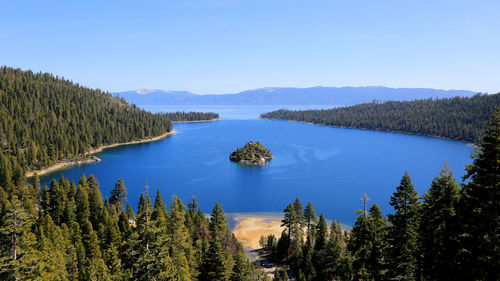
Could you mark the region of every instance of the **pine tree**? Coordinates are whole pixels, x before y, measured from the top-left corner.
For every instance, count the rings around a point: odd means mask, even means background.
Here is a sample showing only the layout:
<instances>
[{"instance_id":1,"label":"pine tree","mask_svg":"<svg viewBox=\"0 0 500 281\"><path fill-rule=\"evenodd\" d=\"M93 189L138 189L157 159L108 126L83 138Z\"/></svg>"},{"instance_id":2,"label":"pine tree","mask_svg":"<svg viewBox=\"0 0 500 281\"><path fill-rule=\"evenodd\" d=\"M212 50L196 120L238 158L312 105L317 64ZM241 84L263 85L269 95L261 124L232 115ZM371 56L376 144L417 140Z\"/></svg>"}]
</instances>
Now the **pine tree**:
<instances>
[{"instance_id":1,"label":"pine tree","mask_svg":"<svg viewBox=\"0 0 500 281\"><path fill-rule=\"evenodd\" d=\"M0 240L1 244L0 249L0 276L5 280L16 280L25 279L24 271L29 271L29 267L33 267L32 261L34 257L33 252L35 244L34 238L30 230L34 222L33 218L28 215L15 194L11 200L6 202L4 207L5 213L0 219Z\"/></svg>"},{"instance_id":2,"label":"pine tree","mask_svg":"<svg viewBox=\"0 0 500 281\"><path fill-rule=\"evenodd\" d=\"M370 235L368 227L368 219L364 211L358 210L357 213L360 213L352 229L350 238L347 245L353 259L353 264L352 262L353 270L354 280L370 280L370 276L367 269L367 265L372 246L371 244Z\"/></svg>"},{"instance_id":3,"label":"pine tree","mask_svg":"<svg viewBox=\"0 0 500 281\"><path fill-rule=\"evenodd\" d=\"M156 265L156 258L153 253L153 245L158 234L158 230L151 219L152 207L149 195L146 191L146 196L142 193L140 198L138 207L136 224L137 238L137 242L135 250L136 254L136 263L133 278L137 280L152 280L156 274L153 269Z\"/></svg>"},{"instance_id":4,"label":"pine tree","mask_svg":"<svg viewBox=\"0 0 500 281\"><path fill-rule=\"evenodd\" d=\"M308 235L303 251L303 261L301 267L303 271L304 275L308 280L312 280L316 275L316 270L314 265L313 260L314 249L312 243L311 232L309 232Z\"/></svg>"},{"instance_id":5,"label":"pine tree","mask_svg":"<svg viewBox=\"0 0 500 281\"><path fill-rule=\"evenodd\" d=\"M287 206L284 210L284 216L281 222L282 222L281 227L283 227L284 226L288 233L288 238L287 236L288 245L287 243L288 249L287 248L286 258L288 259L290 255L290 249L292 237L293 230L297 222L297 216L295 210L295 209L292 203L291 203L287 205Z\"/></svg>"},{"instance_id":6,"label":"pine tree","mask_svg":"<svg viewBox=\"0 0 500 281\"><path fill-rule=\"evenodd\" d=\"M304 216L305 222L307 229L308 233L311 232L311 236L314 237L314 228L318 221L318 219L316 215L316 211L315 211L313 206L311 202L309 201L304 211Z\"/></svg>"},{"instance_id":7,"label":"pine tree","mask_svg":"<svg viewBox=\"0 0 500 281\"><path fill-rule=\"evenodd\" d=\"M222 242L224 238L229 232L229 230L227 224L227 220L220 204L216 203L212 211L210 218L209 229L213 240L215 240L219 242Z\"/></svg>"},{"instance_id":8,"label":"pine tree","mask_svg":"<svg viewBox=\"0 0 500 281\"><path fill-rule=\"evenodd\" d=\"M300 228L303 229L305 226L305 216L304 212L303 207L299 199L300 198L296 198L293 204L295 211L295 212L297 219L297 223L298 223Z\"/></svg>"},{"instance_id":9,"label":"pine tree","mask_svg":"<svg viewBox=\"0 0 500 281\"><path fill-rule=\"evenodd\" d=\"M9 157L0 152L0 185L4 190L9 191L12 189L12 170L11 165L9 159Z\"/></svg>"},{"instance_id":10,"label":"pine tree","mask_svg":"<svg viewBox=\"0 0 500 281\"><path fill-rule=\"evenodd\" d=\"M314 248L316 252L323 250L326 246L328 239L328 228L325 217L324 217L322 213L321 212L320 216L316 231L316 242Z\"/></svg>"},{"instance_id":11,"label":"pine tree","mask_svg":"<svg viewBox=\"0 0 500 281\"><path fill-rule=\"evenodd\" d=\"M384 280L386 269L386 261L385 256L387 249L387 225L377 204L373 204L369 211L368 223L368 227L369 231L368 239L371 243L370 253L368 257L367 264L367 270L369 274L373 280Z\"/></svg>"},{"instance_id":12,"label":"pine tree","mask_svg":"<svg viewBox=\"0 0 500 281\"><path fill-rule=\"evenodd\" d=\"M120 261L120 256L119 251L121 244L122 239L119 228L118 223L118 219L116 218L115 209L114 205L104 207L103 214L103 225L99 228L101 228L103 232L100 236L101 246L103 253L103 258L114 280L119 280L122 276Z\"/></svg>"},{"instance_id":13,"label":"pine tree","mask_svg":"<svg viewBox=\"0 0 500 281\"><path fill-rule=\"evenodd\" d=\"M402 178L400 186L397 187L397 191L391 196L390 205L394 207L395 213L388 216L390 224L388 235L388 239L391 246L389 249L389 260L388 277L403 280L416 280L418 273L418 266L417 262L418 254L418 230L420 206L419 197L415 191L407 171Z\"/></svg>"},{"instance_id":14,"label":"pine tree","mask_svg":"<svg viewBox=\"0 0 500 281\"><path fill-rule=\"evenodd\" d=\"M230 280L233 281L248 281L252 280L251 275L250 266L242 248L239 246L237 250L237 253L235 257L234 263Z\"/></svg>"},{"instance_id":15,"label":"pine tree","mask_svg":"<svg viewBox=\"0 0 500 281\"><path fill-rule=\"evenodd\" d=\"M211 235L211 240L208 249L204 255L202 265L200 271L199 280L202 281L218 280L225 281L229 280L231 272L231 267L229 257L225 252L222 243L228 231L227 220L221 207L217 202L212 211L210 221L209 228Z\"/></svg>"},{"instance_id":16,"label":"pine tree","mask_svg":"<svg viewBox=\"0 0 500 281\"><path fill-rule=\"evenodd\" d=\"M64 215L64 211L67 199L66 194L63 189L54 178L51 182L49 192L50 197L50 201L49 206L50 214L56 225L60 225L63 221Z\"/></svg>"},{"instance_id":17,"label":"pine tree","mask_svg":"<svg viewBox=\"0 0 500 281\"><path fill-rule=\"evenodd\" d=\"M135 213L134 212L130 204L127 204L126 213L128 217L129 220L135 221L136 219Z\"/></svg>"},{"instance_id":18,"label":"pine tree","mask_svg":"<svg viewBox=\"0 0 500 281\"><path fill-rule=\"evenodd\" d=\"M324 252L324 258L322 259L317 271L317 280L352 280L352 261L346 249L346 244L340 224L334 220L331 226L330 236Z\"/></svg>"},{"instance_id":19,"label":"pine tree","mask_svg":"<svg viewBox=\"0 0 500 281\"><path fill-rule=\"evenodd\" d=\"M422 208L422 217L419 232L422 256L422 272L425 279L430 280L456 280L460 278L456 274L456 258L458 254L457 233L456 207L459 200L459 190L449 166L447 162L440 172L440 177L435 177L429 190L423 197L424 201Z\"/></svg>"},{"instance_id":20,"label":"pine tree","mask_svg":"<svg viewBox=\"0 0 500 281\"><path fill-rule=\"evenodd\" d=\"M127 191L124 182L121 178L119 178L116 183L112 191L111 190L111 195L109 199L110 204L115 205L116 209L119 211L123 210L127 202Z\"/></svg>"},{"instance_id":21,"label":"pine tree","mask_svg":"<svg viewBox=\"0 0 500 281\"><path fill-rule=\"evenodd\" d=\"M66 243L62 234L61 229L57 226L49 215L44 215L39 222L37 235L38 241L37 247L41 256L40 255L40 260L35 271L39 271L39 278L42 280L66 280L68 275L66 267L65 246Z\"/></svg>"},{"instance_id":22,"label":"pine tree","mask_svg":"<svg viewBox=\"0 0 500 281\"><path fill-rule=\"evenodd\" d=\"M76 217L80 227L84 225L90 218L90 211L89 204L88 195L87 191L85 187L81 185L79 185L75 196L76 212Z\"/></svg>"},{"instance_id":23,"label":"pine tree","mask_svg":"<svg viewBox=\"0 0 500 281\"><path fill-rule=\"evenodd\" d=\"M180 199L175 195L173 195L171 200L169 221L168 226L168 233L170 237L170 253L174 266L176 269L176 274L175 278L178 280L191 280L191 270L189 266L190 262L192 259L192 250L189 232L185 225L185 210L186 208Z\"/></svg>"},{"instance_id":24,"label":"pine tree","mask_svg":"<svg viewBox=\"0 0 500 281\"><path fill-rule=\"evenodd\" d=\"M211 240L209 248L204 258L199 278L200 281L210 281L214 280L227 281L230 279L231 269L230 265L221 243L215 240Z\"/></svg>"},{"instance_id":25,"label":"pine tree","mask_svg":"<svg viewBox=\"0 0 500 281\"><path fill-rule=\"evenodd\" d=\"M464 178L471 180L463 186L458 210L459 214L459 220L462 225L461 236L461 264L460 275L466 279L475 280L500 280L500 165L500 108L497 108L493 116L481 143L480 150L474 157L473 163L467 167L467 172Z\"/></svg>"},{"instance_id":26,"label":"pine tree","mask_svg":"<svg viewBox=\"0 0 500 281\"><path fill-rule=\"evenodd\" d=\"M88 195L90 215L90 221L95 229L97 229L99 224L100 215L102 211L103 205L103 199L100 191L99 184L98 180L92 175L87 178L88 191Z\"/></svg>"},{"instance_id":27,"label":"pine tree","mask_svg":"<svg viewBox=\"0 0 500 281\"><path fill-rule=\"evenodd\" d=\"M155 202L151 216L151 219L156 220L160 220L165 224L165 228L167 224L167 216L168 216L165 203L164 203L159 189L158 188L157 193L155 198Z\"/></svg>"},{"instance_id":28,"label":"pine tree","mask_svg":"<svg viewBox=\"0 0 500 281\"><path fill-rule=\"evenodd\" d=\"M325 261L327 248L329 242L328 235L328 226L325 218L322 212L320 215L319 221L316 227L316 233L313 255L313 259L312 257L314 267L316 272L316 276L317 280L326 280L325 270L328 269L325 267L326 259Z\"/></svg>"}]
</instances>

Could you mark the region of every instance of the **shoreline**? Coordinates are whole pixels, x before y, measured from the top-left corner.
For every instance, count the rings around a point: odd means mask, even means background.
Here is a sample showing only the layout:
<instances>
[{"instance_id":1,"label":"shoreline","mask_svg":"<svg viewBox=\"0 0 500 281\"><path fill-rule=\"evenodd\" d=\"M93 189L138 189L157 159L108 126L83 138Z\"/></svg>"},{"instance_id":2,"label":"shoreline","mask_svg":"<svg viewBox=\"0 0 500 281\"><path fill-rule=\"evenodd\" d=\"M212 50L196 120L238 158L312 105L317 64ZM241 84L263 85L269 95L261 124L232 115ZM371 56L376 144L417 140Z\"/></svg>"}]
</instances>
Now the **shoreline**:
<instances>
[{"instance_id":1,"label":"shoreline","mask_svg":"<svg viewBox=\"0 0 500 281\"><path fill-rule=\"evenodd\" d=\"M161 135L140 140L131 141L123 143L116 143L107 145L103 145L95 149L90 149L85 155L90 157L86 159L76 161L72 160L59 162L53 165L43 169L31 171L26 172L25 176L28 178L34 177L35 173L39 176L47 174L67 167L98 162L102 159L92 155L101 152L106 149L122 146L153 142L163 139L179 132L172 130Z\"/></svg>"},{"instance_id":2,"label":"shoreline","mask_svg":"<svg viewBox=\"0 0 500 281\"><path fill-rule=\"evenodd\" d=\"M396 133L409 135L420 136L435 138L454 141L461 142L471 146L472 147L476 148L480 148L480 146L479 145L468 141L457 139L450 138L439 136L433 135L421 134L409 132L399 131L383 130L373 129L361 128L341 126L335 125L331 125L321 124L310 122L304 121L290 120L280 119L264 118L260 117L257 119L270 120L274 120L291 122L307 124L326 127L339 128L350 129L365 130L379 132Z\"/></svg>"},{"instance_id":3,"label":"shoreline","mask_svg":"<svg viewBox=\"0 0 500 281\"><path fill-rule=\"evenodd\" d=\"M204 120L199 120L183 121L171 121L173 124L178 123L198 123L209 122L221 120L221 118L212 118L214 119Z\"/></svg>"}]
</instances>

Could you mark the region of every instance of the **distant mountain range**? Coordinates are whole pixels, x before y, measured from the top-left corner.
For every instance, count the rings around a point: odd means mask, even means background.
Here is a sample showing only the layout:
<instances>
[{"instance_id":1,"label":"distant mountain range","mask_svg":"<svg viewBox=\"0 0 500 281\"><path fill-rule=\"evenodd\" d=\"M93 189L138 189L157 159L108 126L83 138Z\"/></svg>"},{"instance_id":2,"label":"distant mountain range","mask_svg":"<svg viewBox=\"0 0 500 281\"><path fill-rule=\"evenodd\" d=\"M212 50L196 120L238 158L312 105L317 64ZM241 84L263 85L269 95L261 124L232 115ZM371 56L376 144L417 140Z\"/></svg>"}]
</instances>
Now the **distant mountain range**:
<instances>
[{"instance_id":1,"label":"distant mountain range","mask_svg":"<svg viewBox=\"0 0 500 281\"><path fill-rule=\"evenodd\" d=\"M138 105L161 105L165 104L174 105L188 105L192 104L201 105L351 105L376 101L408 101L420 99L437 98L447 98L459 96L474 96L475 92L464 90L443 90L423 88L399 88L377 87L322 87L300 88L263 88L245 91L233 94L214 94L200 95L185 91L141 90L137 90L115 93L129 102Z\"/></svg>"}]
</instances>

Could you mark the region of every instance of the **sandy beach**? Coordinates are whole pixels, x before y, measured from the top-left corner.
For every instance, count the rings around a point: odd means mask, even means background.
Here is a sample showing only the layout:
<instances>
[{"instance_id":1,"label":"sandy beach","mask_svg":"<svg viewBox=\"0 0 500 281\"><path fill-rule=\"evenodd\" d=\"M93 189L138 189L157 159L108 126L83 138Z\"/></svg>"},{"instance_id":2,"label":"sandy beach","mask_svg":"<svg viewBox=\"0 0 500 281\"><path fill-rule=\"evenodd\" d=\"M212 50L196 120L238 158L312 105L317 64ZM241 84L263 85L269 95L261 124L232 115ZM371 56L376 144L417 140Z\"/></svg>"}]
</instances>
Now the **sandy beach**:
<instances>
[{"instance_id":1,"label":"sandy beach","mask_svg":"<svg viewBox=\"0 0 500 281\"><path fill-rule=\"evenodd\" d=\"M281 223L282 215L271 215L273 216L266 215L260 216L253 214L249 214L248 216L244 215L234 215L235 225L233 231L235 236L243 245L243 246L249 250L253 250L261 248L259 244L260 237L263 235L267 235L274 234L278 238L280 237L282 232L284 228L281 227Z\"/></svg>"},{"instance_id":2,"label":"sandy beach","mask_svg":"<svg viewBox=\"0 0 500 281\"><path fill-rule=\"evenodd\" d=\"M26 178L34 177L35 173L39 176L56 171L60 169L72 166L78 165L87 164L100 161L101 160L93 155L90 159L86 159L77 161L70 161L60 162L53 165L49 167L43 169L31 171L26 172ZM87 152L87 156L101 152L106 149L120 146L137 144L142 143L146 143L160 140L164 138L178 132L173 130L171 131L156 137L122 143L118 143L106 145L100 147L95 149L91 149Z\"/></svg>"}]
</instances>

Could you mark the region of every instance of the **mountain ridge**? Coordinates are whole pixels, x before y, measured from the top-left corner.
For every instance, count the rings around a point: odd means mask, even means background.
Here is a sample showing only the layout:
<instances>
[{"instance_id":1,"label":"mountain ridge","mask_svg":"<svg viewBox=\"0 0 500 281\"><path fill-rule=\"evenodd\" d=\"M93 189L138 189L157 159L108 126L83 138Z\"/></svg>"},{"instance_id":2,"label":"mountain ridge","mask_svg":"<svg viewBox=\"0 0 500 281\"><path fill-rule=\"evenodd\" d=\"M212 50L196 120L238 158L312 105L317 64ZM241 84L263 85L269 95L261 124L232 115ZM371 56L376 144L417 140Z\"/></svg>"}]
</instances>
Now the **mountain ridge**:
<instances>
[{"instance_id":1,"label":"mountain ridge","mask_svg":"<svg viewBox=\"0 0 500 281\"><path fill-rule=\"evenodd\" d=\"M226 94L207 94L203 95L197 94L187 91L169 91L154 89L133 90L113 93L113 95L119 96L131 103L139 105L160 105L167 104L190 105L274 105L278 104L289 105L307 104L312 105L351 105L376 101L408 101L420 99L436 98L467 97L473 96L476 92L465 90L444 90L428 88L393 88L382 86L373 86L355 87L351 86L339 87L330 87L317 86L306 88L282 87L268 87L242 91L242 92Z\"/></svg>"}]
</instances>

